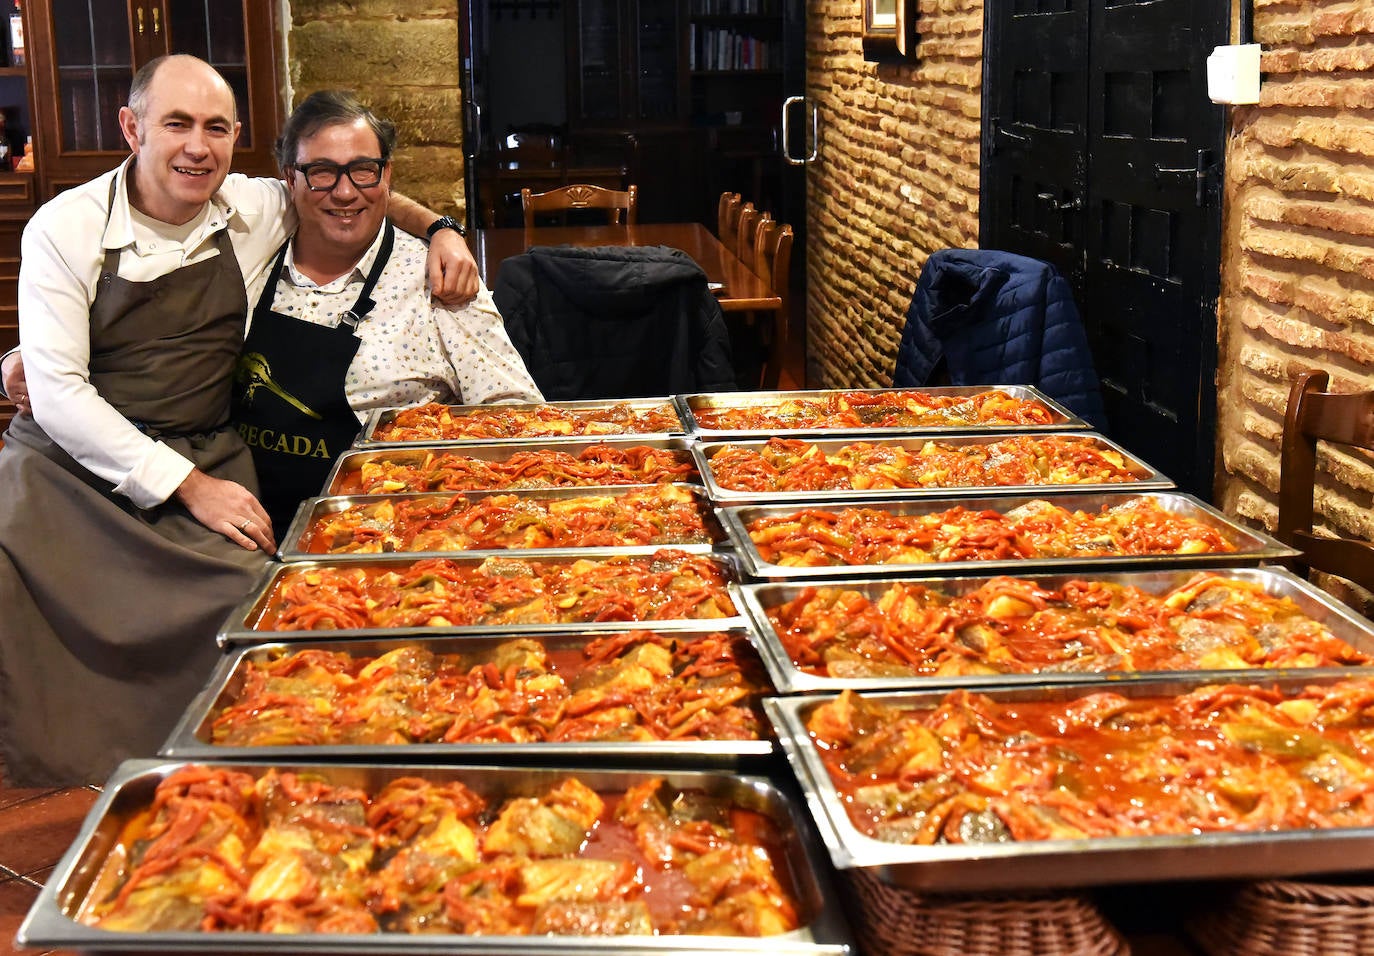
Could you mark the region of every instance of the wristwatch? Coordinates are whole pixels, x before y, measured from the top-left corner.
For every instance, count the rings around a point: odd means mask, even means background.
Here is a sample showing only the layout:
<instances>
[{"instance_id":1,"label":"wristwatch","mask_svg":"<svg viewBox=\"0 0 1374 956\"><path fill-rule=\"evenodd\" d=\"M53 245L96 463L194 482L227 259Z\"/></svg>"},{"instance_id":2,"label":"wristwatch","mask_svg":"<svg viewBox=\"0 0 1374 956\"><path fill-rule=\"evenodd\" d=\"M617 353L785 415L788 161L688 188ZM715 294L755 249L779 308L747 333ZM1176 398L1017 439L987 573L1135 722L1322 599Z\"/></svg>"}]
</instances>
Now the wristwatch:
<instances>
[{"instance_id":1,"label":"wristwatch","mask_svg":"<svg viewBox=\"0 0 1374 956\"><path fill-rule=\"evenodd\" d=\"M434 221L426 230L426 239L431 240L437 231L444 229L452 229L458 232L460 236L465 237L467 233L465 226L457 220L449 216L442 216Z\"/></svg>"}]
</instances>

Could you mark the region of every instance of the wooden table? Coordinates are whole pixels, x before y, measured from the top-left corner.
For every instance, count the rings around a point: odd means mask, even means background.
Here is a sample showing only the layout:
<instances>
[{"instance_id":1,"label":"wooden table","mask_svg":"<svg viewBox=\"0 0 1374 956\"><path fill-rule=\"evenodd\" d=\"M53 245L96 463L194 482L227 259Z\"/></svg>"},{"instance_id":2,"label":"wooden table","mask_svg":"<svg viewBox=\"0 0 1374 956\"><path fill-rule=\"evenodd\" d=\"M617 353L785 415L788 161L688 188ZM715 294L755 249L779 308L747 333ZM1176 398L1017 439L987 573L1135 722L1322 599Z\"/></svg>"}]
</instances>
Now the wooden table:
<instances>
[{"instance_id":1,"label":"wooden table","mask_svg":"<svg viewBox=\"0 0 1374 956\"><path fill-rule=\"evenodd\" d=\"M489 287L493 286L502 259L524 253L531 246L666 246L686 252L703 270L724 311L768 311L780 309L781 300L765 282L732 253L701 223L661 223L626 226L537 226L531 229L515 228L479 229L472 232L468 239L482 277Z\"/></svg>"}]
</instances>

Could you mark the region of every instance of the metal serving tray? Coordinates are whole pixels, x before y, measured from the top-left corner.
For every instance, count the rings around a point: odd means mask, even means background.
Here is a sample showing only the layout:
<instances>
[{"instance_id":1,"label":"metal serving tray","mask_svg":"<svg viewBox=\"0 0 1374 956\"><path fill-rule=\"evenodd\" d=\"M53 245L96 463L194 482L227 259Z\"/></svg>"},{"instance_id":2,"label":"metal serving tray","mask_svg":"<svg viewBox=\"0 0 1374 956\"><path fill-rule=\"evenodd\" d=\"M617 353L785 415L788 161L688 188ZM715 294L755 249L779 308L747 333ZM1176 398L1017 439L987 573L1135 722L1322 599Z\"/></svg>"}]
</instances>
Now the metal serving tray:
<instances>
[{"instance_id":1,"label":"metal serving tray","mask_svg":"<svg viewBox=\"0 0 1374 956\"><path fill-rule=\"evenodd\" d=\"M489 411L493 408L517 411L524 411L546 407L574 411L600 410L622 405L637 413L644 413L667 405L677 414L679 427L667 432L610 432L593 435L584 434L563 436L551 435L512 436L507 439L483 437L394 442L380 440L374 437L380 428L391 423L403 409L399 408L372 410L355 444L359 447L385 446L398 447L418 445L487 444L495 441L550 440L585 440L596 437L625 437L629 435L665 438L686 434L687 428L683 423L680 409L672 396L647 398L535 403L517 403L494 406L449 406L450 415L461 416L479 409Z\"/></svg>"},{"instance_id":2,"label":"metal serving tray","mask_svg":"<svg viewBox=\"0 0 1374 956\"><path fill-rule=\"evenodd\" d=\"M1087 432L1061 433L1036 433L1036 438L1071 437L1087 440L1099 451L1117 452L1132 475L1130 482L1021 485L928 486L890 489L833 489L790 491L748 491L724 488L717 480L711 462L716 454L729 446L758 450L767 446L767 441L700 442L691 449L710 496L718 504L778 503L824 499L834 501L856 498L867 500L903 500L926 497L946 497L963 494L993 495L1032 494L1036 492L1081 493L1172 489L1175 483L1157 470L1099 434ZM857 442L868 441L876 445L916 452L932 437L883 438L869 439L863 436L852 436L842 439L830 438L808 442L828 457ZM936 440L942 445L953 447L976 447L1006 440L1009 434L942 437Z\"/></svg>"},{"instance_id":3,"label":"metal serving tray","mask_svg":"<svg viewBox=\"0 0 1374 956\"><path fill-rule=\"evenodd\" d=\"M567 953L642 956L694 954L796 954L800 956L843 956L854 952L837 898L821 870L825 853L796 802L763 778L720 772L671 771L663 773L594 769L520 769L479 766L296 764L277 768L317 775L334 784L359 787L372 794L396 778L416 775L435 782L461 781L489 801L539 793L573 773L590 788L618 792L651 778L662 778L669 786L727 796L740 806L764 813L775 822L799 903L802 929L772 937L644 936L597 937L480 935L330 934L282 935L222 932L163 932L129 933L98 929L77 921L104 861L117 845L120 829L150 804L157 784L185 763L175 761L141 760L124 762L111 777L71 847L59 863L17 933L18 946L91 952L205 952L287 954L415 954L450 953L465 956L541 956ZM261 774L270 769L267 765L233 764L232 769Z\"/></svg>"},{"instance_id":4,"label":"metal serving tray","mask_svg":"<svg viewBox=\"0 0 1374 956\"><path fill-rule=\"evenodd\" d=\"M507 441L465 445L456 448L451 444L409 445L376 445L344 452L335 463L323 487L322 497L351 493L344 486L364 465L374 461L384 461L405 464L419 464L430 454L452 454L487 462L505 462L517 453L535 451L552 450L575 456L590 448L605 445L621 448L645 447L678 453L679 460L695 464L689 452L690 441L684 437L639 439L610 435L606 440ZM527 485L523 487L542 487L535 485Z\"/></svg>"},{"instance_id":5,"label":"metal serving tray","mask_svg":"<svg viewBox=\"0 0 1374 956\"><path fill-rule=\"evenodd\" d=\"M690 431L701 439L767 437L780 434L792 437L850 434L894 435L903 434L946 434L1081 429L1090 427L1084 420L1034 387L1022 385L979 385L975 386L945 386L925 388L845 389L688 394L676 396L680 416ZM696 412L723 409L754 409L775 406L783 402L801 400L824 401L835 395L855 393L878 396L888 393L918 391L938 396L969 397L1000 389L1016 399L1040 401L1050 409L1054 420L1049 425L975 425L855 428L849 427L825 427L750 429L715 429L703 427L698 423Z\"/></svg>"},{"instance_id":6,"label":"metal serving tray","mask_svg":"<svg viewBox=\"0 0 1374 956\"><path fill-rule=\"evenodd\" d=\"M820 676L799 668L787 650L767 612L791 601L816 585L774 582L732 586L732 591L754 624L755 643L775 685L781 693L852 690L1022 686L1072 682L1093 683L1108 679L1104 672L1062 672L991 674L952 676L907 676L852 678ZM1292 600L1303 614L1329 629L1333 636L1360 651L1374 655L1374 624L1311 584L1284 569L1266 566L1258 568L1225 568L1216 570L1225 577L1256 584L1267 594ZM1053 589L1075 580L1107 581L1135 587L1152 594L1163 594L1189 581L1201 569L1176 569L1131 572L1043 575L1016 575ZM824 586L856 591L875 602L893 583L919 583L949 596L970 593L987 583L994 576L920 579L890 577L826 582ZM1223 681L1272 679L1292 671L1256 668L1236 670L1201 670L1189 672L1190 677ZM1110 679L1160 679L1161 672L1110 672ZM1349 675L1365 672L1365 668L1330 668L1328 672ZM1328 669L1312 669L1309 674L1327 673Z\"/></svg>"},{"instance_id":7,"label":"metal serving tray","mask_svg":"<svg viewBox=\"0 0 1374 956\"><path fill-rule=\"evenodd\" d=\"M408 645L417 645L438 654L480 655L518 637L532 637L552 652L579 652L590 640L616 633L600 630L534 636L519 632L498 636L349 641L280 642L240 648L222 657L205 687L196 696L159 752L161 756L204 761L242 759L270 762L335 759L366 761L421 760L528 762L575 762L584 759L595 765L684 766L699 768L734 768L769 757L774 751L771 739L740 740L587 741L583 742L485 743L334 744L277 746L229 746L212 743L212 724L219 714L240 699L247 670L254 663L305 650L339 651L355 657L375 657ZM700 628L663 632L676 637L725 632L745 646L750 643L747 629ZM617 631L654 629L622 625ZM576 669L564 677L571 684L577 673ZM752 649L741 652L753 658Z\"/></svg>"},{"instance_id":8,"label":"metal serving tray","mask_svg":"<svg viewBox=\"0 0 1374 956\"><path fill-rule=\"evenodd\" d=\"M926 498L910 501L849 501L800 504L735 506L716 509L746 573L759 579L781 580L890 575L901 577L968 574L1027 573L1034 571L1055 571L1186 566L1252 565L1298 555L1298 551L1266 534L1241 525L1195 497L1174 492L1058 495L1044 494L1020 497ZM763 561L746 528L758 518L790 516L803 509L859 507L901 515L919 515L940 512L959 505L970 511L990 510L1005 513L1031 501L1044 501L1069 510L1093 511L1141 498L1152 499L1165 510L1206 522L1237 546L1235 552L1212 554L1048 558L804 567L785 566Z\"/></svg>"},{"instance_id":9,"label":"metal serving tray","mask_svg":"<svg viewBox=\"0 0 1374 956\"><path fill-rule=\"evenodd\" d=\"M265 569L251 594L235 607L218 633L217 642L222 646L270 641L285 642L366 638L375 639L439 635L457 635L472 636L510 634L514 628L531 635L575 630L593 631L616 630L627 625L622 621L562 623L535 623L387 628L366 628L323 630L283 630L259 628L258 624L269 609L284 575L302 570L336 568L340 565L330 559L273 564ZM637 623L659 630L674 630L707 626L717 629L730 629L746 625L747 621L732 594L737 614L724 618L651 619ZM353 568L401 571L423 558L406 555L372 555L370 561L349 561L346 566ZM520 558L543 565L566 565L588 559L588 555L566 551L528 552ZM719 568L728 586L740 577L732 554L713 554L704 556ZM460 565L480 565L488 558L458 552L445 555L445 560ZM500 552L502 556L511 557L510 552Z\"/></svg>"},{"instance_id":10,"label":"metal serving tray","mask_svg":"<svg viewBox=\"0 0 1374 956\"><path fill-rule=\"evenodd\" d=\"M282 561L375 559L379 553L324 553L310 552L307 536L314 523L321 518L355 507L401 499L426 500L451 498L458 494L472 502L491 496L508 495L535 501L547 501L589 496L621 497L633 492L659 487L654 485L618 485L534 490L516 489L463 492L343 496L308 499L302 503L282 540L278 554ZM586 557L619 554L649 554L667 548L697 553L709 552L724 544L727 534L719 524L703 488L697 485L677 484L695 498L702 511L704 527L712 540L707 543L632 545L578 548L520 549L490 549L400 552L411 558L448 557L458 554L477 556L533 556L549 553L571 553Z\"/></svg>"},{"instance_id":11,"label":"metal serving tray","mask_svg":"<svg viewBox=\"0 0 1374 956\"><path fill-rule=\"evenodd\" d=\"M865 867L889 883L921 890L946 891L1042 888L1180 879L1269 878L1324 872L1367 870L1374 855L1374 827L1224 832L971 844L903 845L870 838L852 825L805 726L812 710L837 695L822 694L765 699L765 708L805 792L807 802L835 866L844 869ZM1130 698L1182 694L1216 681L1190 675L1160 680L992 689L979 693L1000 701L1067 701L1105 690ZM867 700L908 709L935 706L947 692L864 694ZM1338 676L1310 675L1259 680L1228 680L1232 684L1255 684L1289 690L1337 682Z\"/></svg>"}]
</instances>

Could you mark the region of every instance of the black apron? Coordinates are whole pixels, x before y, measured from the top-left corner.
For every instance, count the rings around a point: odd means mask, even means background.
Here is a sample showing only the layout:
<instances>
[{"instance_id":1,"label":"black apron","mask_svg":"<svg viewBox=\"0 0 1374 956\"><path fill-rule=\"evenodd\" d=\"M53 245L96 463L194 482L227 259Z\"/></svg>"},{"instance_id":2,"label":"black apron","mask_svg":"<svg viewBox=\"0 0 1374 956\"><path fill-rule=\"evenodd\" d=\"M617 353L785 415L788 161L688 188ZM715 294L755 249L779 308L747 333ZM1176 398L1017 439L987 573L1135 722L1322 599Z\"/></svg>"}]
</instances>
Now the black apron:
<instances>
[{"instance_id":1,"label":"black apron","mask_svg":"<svg viewBox=\"0 0 1374 956\"><path fill-rule=\"evenodd\" d=\"M116 763L125 756L153 756L221 657L214 638L232 608L246 596L268 563L261 551L248 551L198 523L176 499L142 510L70 457L29 415L12 420L0 458L0 652L0 744L13 784L28 786L102 782ZM247 302L241 272L226 229L215 235L219 255L150 281L136 282L118 277L119 250L107 251L90 314L90 380L110 406L210 474L257 489L250 454L228 423L230 381L242 341Z\"/></svg>"},{"instance_id":2,"label":"black apron","mask_svg":"<svg viewBox=\"0 0 1374 956\"><path fill-rule=\"evenodd\" d=\"M377 256L354 306L342 316L338 326L330 328L272 310L276 288L282 273L289 241L280 249L255 309L234 377L232 420L252 453L261 489L260 500L269 514L279 543L303 499L319 495L334 461L356 439L360 426L345 393L346 375L360 345L355 328L376 304L370 297L393 247L394 228L388 219Z\"/></svg>"}]
</instances>

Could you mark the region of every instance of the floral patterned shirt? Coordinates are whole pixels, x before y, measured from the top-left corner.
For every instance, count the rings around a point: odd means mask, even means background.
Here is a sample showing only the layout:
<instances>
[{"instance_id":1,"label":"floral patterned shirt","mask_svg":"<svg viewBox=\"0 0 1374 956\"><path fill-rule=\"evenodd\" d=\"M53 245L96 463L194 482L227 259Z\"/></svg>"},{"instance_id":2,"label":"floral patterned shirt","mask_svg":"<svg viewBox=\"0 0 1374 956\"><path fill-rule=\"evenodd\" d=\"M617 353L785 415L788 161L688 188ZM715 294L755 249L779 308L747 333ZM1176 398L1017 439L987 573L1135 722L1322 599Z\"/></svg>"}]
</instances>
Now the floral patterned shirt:
<instances>
[{"instance_id":1,"label":"floral patterned shirt","mask_svg":"<svg viewBox=\"0 0 1374 956\"><path fill-rule=\"evenodd\" d=\"M500 402L542 402L542 396L509 338L489 290L484 285L474 301L452 309L432 300L426 284L427 246L420 240L396 229L392 252L371 295L376 304L359 324L356 333L362 341L346 375L345 392L361 423L371 410L434 402L477 404ZM349 273L321 286L295 269L293 249L288 250L272 310L323 326L337 327L341 315L353 306L381 247L384 229ZM257 305L266 277L261 278L249 289L249 302Z\"/></svg>"}]
</instances>

